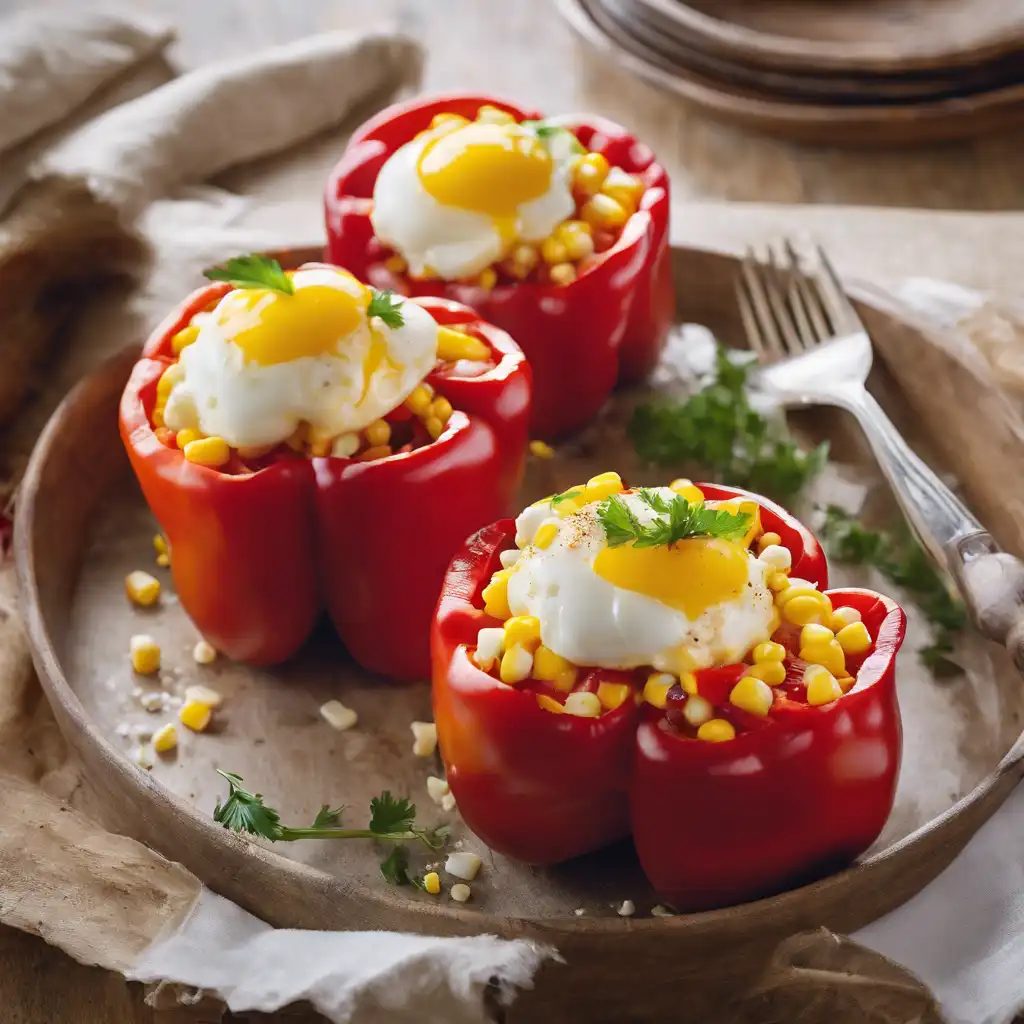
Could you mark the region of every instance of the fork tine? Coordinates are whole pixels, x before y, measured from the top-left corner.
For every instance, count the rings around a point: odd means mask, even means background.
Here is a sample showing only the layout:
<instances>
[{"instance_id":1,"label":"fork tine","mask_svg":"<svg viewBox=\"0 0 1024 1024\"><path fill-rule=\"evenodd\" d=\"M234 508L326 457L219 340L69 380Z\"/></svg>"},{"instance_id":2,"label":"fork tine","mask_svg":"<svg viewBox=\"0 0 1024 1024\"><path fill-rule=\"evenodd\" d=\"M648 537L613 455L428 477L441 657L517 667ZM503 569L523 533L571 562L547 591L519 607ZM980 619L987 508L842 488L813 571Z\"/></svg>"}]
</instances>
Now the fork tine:
<instances>
[{"instance_id":1,"label":"fork tine","mask_svg":"<svg viewBox=\"0 0 1024 1024\"><path fill-rule=\"evenodd\" d=\"M826 310L822 306L815 290L808 281L801 265L800 257L791 240L787 239L785 243L785 249L793 267L792 282L794 298L794 307L799 310L797 316L802 322L806 331L806 336L812 338L814 343L819 344L829 339L832 335Z\"/></svg>"},{"instance_id":2,"label":"fork tine","mask_svg":"<svg viewBox=\"0 0 1024 1024\"><path fill-rule=\"evenodd\" d=\"M798 355L806 348L807 344L797 327L789 300L790 287L793 277L791 269L782 266L773 247L769 246L766 273L771 279L771 286L768 290L769 299L790 355Z\"/></svg>"},{"instance_id":3,"label":"fork tine","mask_svg":"<svg viewBox=\"0 0 1024 1024\"><path fill-rule=\"evenodd\" d=\"M777 357L774 352L769 349L759 328L747 293L738 276L735 282L736 296L747 341L760 363L769 364L775 361Z\"/></svg>"},{"instance_id":4,"label":"fork tine","mask_svg":"<svg viewBox=\"0 0 1024 1024\"><path fill-rule=\"evenodd\" d=\"M828 307L833 325L837 333L844 334L863 330L863 326L857 313L847 297L837 274L823 247L819 244L816 248L818 261L824 273L815 276L820 290Z\"/></svg>"},{"instance_id":5,"label":"fork tine","mask_svg":"<svg viewBox=\"0 0 1024 1024\"><path fill-rule=\"evenodd\" d=\"M788 353L781 340L768 303L757 269L753 252L750 249L741 264L741 275L739 285L746 298L750 317L749 323L754 326L754 336L760 337L765 351L769 353L772 361L786 357ZM749 327L745 318L745 327ZM741 316L743 310L741 303Z\"/></svg>"}]
</instances>

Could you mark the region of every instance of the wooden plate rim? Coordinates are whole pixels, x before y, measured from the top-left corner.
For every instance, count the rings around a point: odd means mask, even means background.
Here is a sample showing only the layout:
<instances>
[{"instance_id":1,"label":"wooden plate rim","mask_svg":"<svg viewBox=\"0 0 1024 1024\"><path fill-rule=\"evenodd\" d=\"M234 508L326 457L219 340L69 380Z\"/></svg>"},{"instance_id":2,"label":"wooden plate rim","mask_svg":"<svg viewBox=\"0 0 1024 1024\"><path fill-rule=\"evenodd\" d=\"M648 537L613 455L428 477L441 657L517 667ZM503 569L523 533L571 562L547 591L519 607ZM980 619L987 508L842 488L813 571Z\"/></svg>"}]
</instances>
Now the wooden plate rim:
<instances>
[{"instance_id":1,"label":"wooden plate rim","mask_svg":"<svg viewBox=\"0 0 1024 1024\"><path fill-rule=\"evenodd\" d=\"M139 769L101 731L88 714L65 675L41 607L33 547L37 503L48 458L69 413L83 393L116 371L124 381L141 348L134 343L107 359L74 387L51 417L34 448L17 500L14 549L22 611L35 666L62 731L73 748L85 746L98 753L106 769L120 776L143 799L154 803L203 839L231 854L262 862L263 868L322 892L336 892L338 901L353 902L352 892L341 888L336 875L298 862L236 836L214 824L213 819ZM936 876L1010 793L1024 770L1024 732L992 772L950 808L900 840L844 870L809 885L754 902L713 911L662 918L645 918L513 917L406 898L401 891L381 884L359 893L358 898L405 913L409 927L430 931L429 921L449 921L460 934L487 932L502 935L578 935L620 937L626 934L709 933L792 916L809 903L830 906L827 894L870 882L885 866L967 811L974 809L980 817L962 842L953 839L948 853L921 884ZM850 297L892 319L905 321L919 330L926 326L872 290L853 286ZM736 253L675 245L675 256L684 253L703 259L737 261ZM322 249L300 247L274 254L293 264L320 257Z\"/></svg>"}]
</instances>

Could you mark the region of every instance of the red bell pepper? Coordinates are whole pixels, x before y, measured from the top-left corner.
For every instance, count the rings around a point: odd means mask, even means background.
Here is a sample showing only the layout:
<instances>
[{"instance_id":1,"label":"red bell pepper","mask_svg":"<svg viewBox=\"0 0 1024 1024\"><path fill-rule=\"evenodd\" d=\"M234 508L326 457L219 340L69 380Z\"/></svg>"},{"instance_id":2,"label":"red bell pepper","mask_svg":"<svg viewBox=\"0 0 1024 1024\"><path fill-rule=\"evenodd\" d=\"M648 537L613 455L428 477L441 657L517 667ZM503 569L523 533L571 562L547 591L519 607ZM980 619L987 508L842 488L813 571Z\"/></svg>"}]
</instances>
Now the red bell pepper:
<instances>
[{"instance_id":1,"label":"red bell pepper","mask_svg":"<svg viewBox=\"0 0 1024 1024\"><path fill-rule=\"evenodd\" d=\"M903 638L905 616L892 601L864 591L833 591L834 603L857 607L876 642L868 656L848 661L856 685L834 704L812 708L794 697L799 686L779 687L772 713L762 720L731 707L723 712L744 728L733 741L714 743L688 738L671 725L671 713L630 699L596 719L554 714L540 707L531 688L507 686L475 666L468 653L481 627L501 625L482 611L480 593L514 539L514 522L503 519L475 535L452 563L439 601L432 637L434 713L449 783L468 826L494 849L528 863L551 864L588 852L632 832L643 867L661 898L685 910L719 906L771 892L847 862L868 847L880 831L892 806L901 742L892 663ZM763 530L780 534L793 556L793 575L827 587L827 569L821 547L807 529L775 504L741 491L700 484L708 499L751 498L760 502ZM714 703L725 704L730 689L744 673L743 666L721 666L696 673L698 692ZM642 690L645 672L595 672L630 684L635 695Z\"/></svg>"},{"instance_id":2,"label":"red bell pepper","mask_svg":"<svg viewBox=\"0 0 1024 1024\"><path fill-rule=\"evenodd\" d=\"M641 177L646 187L639 209L626 224L619 239L568 286L527 283L501 284L488 291L474 284L445 281L415 281L387 269L384 263L389 253L375 237L370 219L374 186L380 169L391 155L429 126L436 113L451 112L473 119L482 105L497 106L520 121L539 119L543 116L489 96L454 95L415 100L388 108L356 132L329 180L325 201L329 259L380 289L389 289L408 295L441 295L469 305L485 319L509 331L527 354L535 377L531 428L536 436L557 437L578 428L593 418L618 380L627 383L645 379L657 362L673 319L675 305L668 240L669 177L648 148L615 123L591 115L560 121L591 151L603 154L611 165Z\"/></svg>"},{"instance_id":3,"label":"red bell pepper","mask_svg":"<svg viewBox=\"0 0 1024 1024\"><path fill-rule=\"evenodd\" d=\"M416 299L440 324L455 325L489 345L495 365L477 377L458 376L455 365L440 363L426 381L455 408L442 436L428 445L371 462L339 458L306 458L281 448L250 471L235 475L187 462L180 451L161 442L150 423L157 382L172 358L169 340L199 312L221 298L231 286L217 283L197 291L151 335L125 389L120 406L120 431L141 488L171 547L173 580L182 605L205 638L230 658L255 664L275 664L292 656L307 638L325 605L351 655L364 667L394 678L425 678L429 673L429 629L444 573L451 556L475 528L503 513L518 487L525 460L531 387L529 366L511 338L463 306L441 299Z\"/></svg>"}]
</instances>

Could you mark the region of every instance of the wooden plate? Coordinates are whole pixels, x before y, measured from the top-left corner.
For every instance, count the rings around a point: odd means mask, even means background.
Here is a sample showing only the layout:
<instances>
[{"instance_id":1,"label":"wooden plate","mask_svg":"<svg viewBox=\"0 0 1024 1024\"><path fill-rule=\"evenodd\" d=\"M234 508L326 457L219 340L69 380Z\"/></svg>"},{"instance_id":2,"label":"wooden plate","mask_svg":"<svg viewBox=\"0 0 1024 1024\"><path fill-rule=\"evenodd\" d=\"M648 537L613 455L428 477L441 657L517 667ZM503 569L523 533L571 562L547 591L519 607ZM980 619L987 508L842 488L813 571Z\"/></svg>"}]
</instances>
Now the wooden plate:
<instances>
[{"instance_id":1,"label":"wooden plate","mask_svg":"<svg viewBox=\"0 0 1024 1024\"><path fill-rule=\"evenodd\" d=\"M941 871L1010 792L1024 770L1022 745L1010 754L1024 721L1024 690L1000 651L973 640L993 668L976 693L970 684L915 683L911 651L901 691L908 745L896 809L880 841L858 866L799 890L724 911L670 918L648 917L654 901L628 843L555 869L531 869L488 854L471 903L464 906L385 885L376 873L380 855L364 842L265 845L236 837L214 824L209 813L224 788L214 768L238 771L292 822L309 821L323 800L350 806L349 821L358 822L370 796L385 788L413 795L428 821L446 818L425 796L425 778L441 765L412 757L409 722L430 717L428 686L394 687L357 670L327 630L294 662L272 673L220 662L204 669L189 657L196 634L168 591L157 610L132 609L122 593L126 571L153 565L153 522L132 479L116 428L117 401L138 350L133 346L97 369L72 392L55 414L35 450L19 498L16 555L36 664L62 730L104 802L107 824L183 863L214 889L276 925L309 928L380 928L449 935L480 933L529 937L556 945L568 964L544 967L535 990L516 1003L509 1020L562 1021L571 1013L589 1021L674 1019L682 991L693 1019L710 1019L756 978L779 939L810 928L851 931L904 902ZM178 754L145 772L134 763L123 727L159 725L174 713L146 714L135 697L126 652L130 634L152 632L164 648L164 667L158 682L144 689L178 695L188 683L207 682L227 697L216 728L202 736L184 733ZM622 436L623 421L640 392L617 395L600 418L554 460L533 462L522 498L527 501L613 466L637 482L663 482L665 473L641 470ZM735 340L740 329L733 303L734 258L682 247L674 252L681 316ZM899 346L920 333L902 317L870 302L862 307L874 335ZM318 719L319 705L335 696L360 712L359 728L339 735ZM625 898L636 901L638 917L622 920L612 908ZM481 846L454 818L455 831L471 849ZM320 255L312 251L289 254L292 264Z\"/></svg>"},{"instance_id":2,"label":"wooden plate","mask_svg":"<svg viewBox=\"0 0 1024 1024\"><path fill-rule=\"evenodd\" d=\"M963 68L1024 50L1024 12L1018 4L1004 0L785 0L768 3L757 0L639 0L671 28L674 35L705 52L751 66L790 71L838 71L879 74Z\"/></svg>"},{"instance_id":3,"label":"wooden plate","mask_svg":"<svg viewBox=\"0 0 1024 1024\"><path fill-rule=\"evenodd\" d=\"M864 148L901 147L933 142L968 139L999 130L1015 130L1024 120L1024 81L973 94L912 102L861 105L800 101L772 96L757 88L744 87L684 66L647 47L610 15L600 0L556 0L558 8L578 37L604 61L610 61L662 90L676 95L714 116L764 133L806 143Z\"/></svg>"}]
</instances>

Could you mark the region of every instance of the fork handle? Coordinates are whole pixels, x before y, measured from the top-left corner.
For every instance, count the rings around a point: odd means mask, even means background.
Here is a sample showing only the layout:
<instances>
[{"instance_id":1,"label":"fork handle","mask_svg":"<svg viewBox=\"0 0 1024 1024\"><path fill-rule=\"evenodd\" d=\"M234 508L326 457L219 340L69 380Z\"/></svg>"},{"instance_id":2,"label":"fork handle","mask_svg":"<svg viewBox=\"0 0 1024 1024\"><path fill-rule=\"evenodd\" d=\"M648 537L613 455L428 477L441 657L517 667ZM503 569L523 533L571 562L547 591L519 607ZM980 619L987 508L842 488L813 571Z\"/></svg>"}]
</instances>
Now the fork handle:
<instances>
[{"instance_id":1,"label":"fork handle","mask_svg":"<svg viewBox=\"0 0 1024 1024\"><path fill-rule=\"evenodd\" d=\"M985 636L1006 645L1019 670L1024 672L1024 562L1000 550L993 537L936 474L913 452L874 397L863 386L838 386L832 392L835 404L852 413L858 421L911 526L936 563L947 568L957 582L974 623Z\"/></svg>"}]
</instances>

